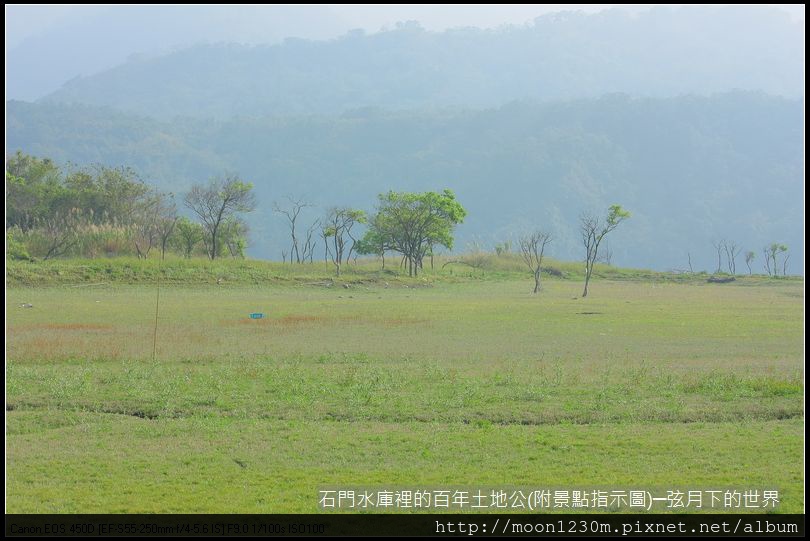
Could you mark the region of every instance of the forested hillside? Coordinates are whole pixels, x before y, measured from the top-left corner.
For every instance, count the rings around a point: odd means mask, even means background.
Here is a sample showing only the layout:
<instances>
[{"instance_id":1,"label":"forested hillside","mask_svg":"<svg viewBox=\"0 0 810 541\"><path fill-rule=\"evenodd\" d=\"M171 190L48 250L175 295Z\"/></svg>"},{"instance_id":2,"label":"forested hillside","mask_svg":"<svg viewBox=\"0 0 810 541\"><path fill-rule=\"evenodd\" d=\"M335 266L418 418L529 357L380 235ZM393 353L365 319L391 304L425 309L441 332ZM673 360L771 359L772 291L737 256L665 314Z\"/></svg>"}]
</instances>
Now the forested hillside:
<instances>
[{"instance_id":1,"label":"forested hillside","mask_svg":"<svg viewBox=\"0 0 810 541\"><path fill-rule=\"evenodd\" d=\"M177 119L169 123L95 107L7 102L7 150L49 157L60 163L123 165L135 168L145 180L178 193L212 176L232 172L255 184L259 206L249 219L252 230L249 254L278 259L287 234L283 220L273 212L273 202L288 196L302 196L315 205L304 220L320 217L329 205L346 204L371 210L377 194L388 190L428 190L453 189L469 215L458 229L458 249L476 241L485 249L536 226L547 227L557 236L550 253L560 258L579 259L578 217L582 211L602 211L615 202L632 211L632 220L610 240L614 263L663 269L686 268L688 252L696 269L714 270L717 261L711 242L726 238L758 253L761 268L761 247L773 241L786 243L793 254L789 271L800 272L803 253L803 189L803 102L756 93L734 92L707 97L637 98L617 94L594 99L546 103L519 101L496 108L476 110L423 110L388 112L367 107L338 115L233 118L228 120Z\"/></svg>"},{"instance_id":2,"label":"forested hillside","mask_svg":"<svg viewBox=\"0 0 810 541\"><path fill-rule=\"evenodd\" d=\"M460 28L431 33L412 20L380 33L351 32L336 40L314 41L291 38L280 44L254 46L218 43L199 45L163 55L138 55L120 66L72 79L45 100L100 105L163 119L177 115L228 118L234 115L341 113L348 109L370 106L394 109L457 106L478 108L500 106L515 99L564 99L602 96L606 93L621 92L637 96L669 97L687 93L707 94L737 89L762 91L797 98L804 94L804 23L792 22L786 13L760 6L691 7L675 9L660 7L636 15L617 9L589 15L579 12L560 12L539 17L529 24L496 29Z\"/></svg>"}]
</instances>

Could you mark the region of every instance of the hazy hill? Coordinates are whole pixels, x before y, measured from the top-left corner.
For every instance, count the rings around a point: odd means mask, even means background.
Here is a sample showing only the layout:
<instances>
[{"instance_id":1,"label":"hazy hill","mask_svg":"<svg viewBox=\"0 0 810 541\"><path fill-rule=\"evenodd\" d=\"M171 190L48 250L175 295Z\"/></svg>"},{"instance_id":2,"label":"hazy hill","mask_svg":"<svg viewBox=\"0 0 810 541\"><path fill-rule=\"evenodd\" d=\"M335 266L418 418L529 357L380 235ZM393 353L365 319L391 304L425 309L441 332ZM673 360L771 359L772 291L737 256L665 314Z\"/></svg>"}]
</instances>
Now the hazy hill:
<instances>
[{"instance_id":1,"label":"hazy hill","mask_svg":"<svg viewBox=\"0 0 810 541\"><path fill-rule=\"evenodd\" d=\"M255 46L228 44L200 45L163 55L135 57L117 67L71 80L45 100L100 105L163 119L177 115L228 118L235 115L338 113L351 108L371 106L399 109L452 106L493 107L517 99L568 99L622 92L637 96L674 96L686 93L706 94L734 89L758 90L796 98L804 95L804 23L793 23L786 13L765 7L723 7L658 8L635 15L617 9L590 15L568 11L539 17L530 25L487 30L467 28L436 32L425 31L416 23L401 24L394 30L371 34L359 31L328 41L289 39L280 44Z\"/></svg>"},{"instance_id":2,"label":"hazy hill","mask_svg":"<svg viewBox=\"0 0 810 541\"><path fill-rule=\"evenodd\" d=\"M345 33L347 26L329 6L283 5L241 6L237 9L228 5L197 5L191 8L180 5L75 5L70 7L48 6L46 15L56 19L50 21L41 13L37 23L39 30L19 41L9 40L9 33L33 26L37 8L15 6L6 13L7 74L13 74L5 80L7 96L18 99L33 100L55 91L64 83L78 76L88 76L123 63L132 55L159 54L201 43L212 43L237 40L241 43L276 43L291 35L314 38L327 38Z\"/></svg>"},{"instance_id":3,"label":"hazy hill","mask_svg":"<svg viewBox=\"0 0 810 541\"><path fill-rule=\"evenodd\" d=\"M534 226L551 227L557 236L551 253L564 258L579 258L577 219L581 211L601 209L612 203L622 203L634 216L611 240L615 263L661 269L686 267L686 253L691 252L694 266L713 270L711 241L725 236L758 253L757 268L762 266L761 246L775 240L789 244L793 254L791 269L799 271L803 255L803 101L739 92L707 97L632 99L622 95L550 104L515 102L495 109L409 112L384 112L366 108L337 116L241 118L224 121L186 119L164 122L83 106L7 103L7 150L18 149L64 162L130 164L167 189L182 191L190 184L230 170L256 184L261 208L252 217L252 255L278 258L285 235L283 221L272 213L272 202L288 195L304 195L319 206L306 218L313 218L331 204L350 204L371 210L376 194L382 191L452 188L469 211L469 219L459 229L459 248L477 237L490 250L493 244Z\"/></svg>"}]
</instances>

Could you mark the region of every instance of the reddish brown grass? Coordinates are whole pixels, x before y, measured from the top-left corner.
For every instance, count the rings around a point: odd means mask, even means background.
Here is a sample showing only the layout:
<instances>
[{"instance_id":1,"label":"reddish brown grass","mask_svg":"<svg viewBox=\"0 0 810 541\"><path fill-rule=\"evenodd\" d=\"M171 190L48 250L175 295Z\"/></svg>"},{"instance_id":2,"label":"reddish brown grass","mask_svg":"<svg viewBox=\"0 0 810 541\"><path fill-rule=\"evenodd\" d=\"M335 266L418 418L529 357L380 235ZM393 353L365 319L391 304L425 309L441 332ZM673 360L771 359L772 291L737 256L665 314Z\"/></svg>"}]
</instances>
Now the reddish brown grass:
<instances>
[{"instance_id":1,"label":"reddish brown grass","mask_svg":"<svg viewBox=\"0 0 810 541\"><path fill-rule=\"evenodd\" d=\"M287 329L304 326L321 326L369 324L375 324L387 327L394 327L422 323L427 320L419 319L395 318L376 319L353 316L342 316L338 317L305 315L288 315L278 318L264 318L255 320L246 318L235 320L221 320L222 326L241 325L268 327L277 327Z\"/></svg>"},{"instance_id":2,"label":"reddish brown grass","mask_svg":"<svg viewBox=\"0 0 810 541\"><path fill-rule=\"evenodd\" d=\"M17 326L16 328L20 330L40 329L51 330L84 331L101 330L112 330L114 326L107 324L74 323L39 323L41 324L36 324Z\"/></svg>"}]
</instances>

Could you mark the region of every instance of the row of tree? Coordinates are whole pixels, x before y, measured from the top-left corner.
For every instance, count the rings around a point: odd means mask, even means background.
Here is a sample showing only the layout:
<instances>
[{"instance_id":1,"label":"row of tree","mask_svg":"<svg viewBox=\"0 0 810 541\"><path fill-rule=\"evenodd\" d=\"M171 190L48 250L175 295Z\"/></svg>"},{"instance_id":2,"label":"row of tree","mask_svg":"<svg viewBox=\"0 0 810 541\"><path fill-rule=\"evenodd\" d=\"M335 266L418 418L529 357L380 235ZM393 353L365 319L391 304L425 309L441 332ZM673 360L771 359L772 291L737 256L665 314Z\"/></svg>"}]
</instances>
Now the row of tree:
<instances>
[{"instance_id":1,"label":"row of tree","mask_svg":"<svg viewBox=\"0 0 810 541\"><path fill-rule=\"evenodd\" d=\"M299 219L304 208L313 206L301 199L288 198L288 205L274 204L275 211L286 218L290 234L290 248L282 253L283 261L293 263L311 262L314 244L313 235L317 230L323 239L325 260L331 258L339 277L342 263L349 260L353 253L379 256L385 268L385 254L389 252L399 253L410 276L416 276L423 267L425 258L432 258L437 247L452 249L454 241L453 233L456 225L462 223L467 213L450 189L442 192L404 193L390 191L379 195L376 211L369 217L364 211L345 207L335 207L329 210L325 218L317 220L307 227L304 235L299 236L300 228ZM583 297L587 295L595 264L600 260L600 250L607 235L631 215L619 205L611 205L605 217L584 213L580 218L580 232L585 251L585 282ZM523 261L531 271L535 279L534 294L540 291L543 260L546 248L554 238L550 232L538 230L520 237L518 244ZM359 238L352 232L355 224L366 224L366 233ZM511 242L495 247L500 253L511 250Z\"/></svg>"},{"instance_id":2,"label":"row of tree","mask_svg":"<svg viewBox=\"0 0 810 541\"><path fill-rule=\"evenodd\" d=\"M585 252L585 282L582 296L587 297L588 289L595 265L600 259L600 250L607 235L613 231L624 221L630 217L630 213L617 204L609 207L607 214L603 217L585 213L580 216L580 233ZM541 281L542 263L546 247L553 241L553 235L549 232L538 230L520 237L518 243L523 260L534 276L534 288L533 293L538 293L541 288ZM502 245L500 250L508 250L508 245Z\"/></svg>"},{"instance_id":3,"label":"row of tree","mask_svg":"<svg viewBox=\"0 0 810 541\"><path fill-rule=\"evenodd\" d=\"M182 198L183 205L197 221L179 214L174 194L162 192L145 184L132 169L99 166L61 169L49 159L41 159L18 152L6 161L7 236L36 239L37 255L47 259L77 252L76 248L90 235L102 236L107 244L99 249L107 255L119 254L122 246L110 242L111 235L126 240L139 258L146 258L156 247L164 258L167 249L173 248L186 257L192 257L201 246L207 257L212 260L223 255L244 256L248 230L242 214L256 210L256 201L252 184L244 182L236 175L213 179L205 184L195 184ZM302 200L290 200L290 206L275 205L275 210L287 218L291 236L290 249L282 254L284 260L297 263L312 262L318 237L323 241L325 260L333 262L338 276L345 263L358 254L384 256L386 252L400 253L411 277L417 275L426 257L432 257L437 246L453 249L453 228L463 220L467 213L449 189L442 192L380 194L378 208L372 215L350 207L335 207L301 233L299 219L302 209L310 205ZM357 234L358 224L365 224L367 228L362 237ZM94 249L81 254L94 256L99 250Z\"/></svg>"},{"instance_id":4,"label":"row of tree","mask_svg":"<svg viewBox=\"0 0 810 541\"><path fill-rule=\"evenodd\" d=\"M390 251L400 254L410 276L416 276L423 267L425 258L432 257L436 248L441 246L452 250L454 240L453 232L456 225L462 223L467 213L450 189L439 192L412 193L391 191L379 195L376 211L370 215L362 210L346 207L332 207L324 218L314 221L301 236L299 218L303 207L312 206L301 199L288 198L289 204L283 207L276 202L274 209L288 221L291 241L290 248L282 252L283 260L298 263L312 260L315 242L314 233L319 234L324 244L324 259L332 261L339 277L342 265L355 254L380 256L385 267L385 254ZM357 235L355 227L359 224L367 225L363 237Z\"/></svg>"},{"instance_id":5,"label":"row of tree","mask_svg":"<svg viewBox=\"0 0 810 541\"><path fill-rule=\"evenodd\" d=\"M247 227L238 213L254 209L255 204L250 185L234 177L211 181L208 185L194 186L182 201L198 219L199 223L179 215L174 194L160 191L144 183L132 169L95 166L84 168L67 167L63 170L50 160L33 157L18 152L6 161L6 235L20 245L19 239L27 240L28 244L19 254L26 255L29 247L44 260L68 254L91 256L132 253L140 258L147 258L153 249L159 249L162 258L171 247L189 258L201 248L212 259L227 252L234 256L243 256L247 238Z\"/></svg>"},{"instance_id":6,"label":"row of tree","mask_svg":"<svg viewBox=\"0 0 810 541\"><path fill-rule=\"evenodd\" d=\"M762 253L764 257L764 268L769 276L779 276L780 266L783 276L787 276L787 269L790 256L787 245L777 242L773 242L762 248ZM718 261L716 273L723 273L723 256L725 255L728 273L732 275L736 275L736 259L742 251L742 248L738 246L736 242L730 240L723 239L711 243L717 254ZM744 259L750 275L753 274L751 264L756 258L756 253L753 251L746 251L744 255ZM690 259L690 271L691 269L691 256Z\"/></svg>"},{"instance_id":7,"label":"row of tree","mask_svg":"<svg viewBox=\"0 0 810 541\"><path fill-rule=\"evenodd\" d=\"M182 198L183 205L198 221L180 215L173 194L159 191L146 185L131 169L97 166L63 171L50 160L28 156L18 152L6 162L7 239L17 232L39 239L39 255L46 259L66 254L87 235L115 231L123 234L139 258L146 258L155 247L164 258L167 249L173 249L188 258L202 251L211 260L224 255L244 257L248 230L242 215L257 208L252 185L234 175L212 179L206 184L195 184ZM432 263L436 248L453 249L455 228L468 214L450 189L439 192L410 193L390 191L379 195L374 213L348 207L333 207L321 218L304 227L300 223L301 212L312 205L304 200L289 198L287 204L274 203L274 210L286 218L290 234L290 247L282 251L283 262L312 264L317 244L323 242L324 261L332 263L338 276L346 263L358 255L377 255L384 266L386 253L397 253L410 276L417 276L428 258ZM580 234L584 249L585 277L583 297L587 295L596 262L605 260L604 239L631 215L619 205L611 205L604 216L580 215ZM540 292L543 257L554 236L548 231L537 230L521 237L518 243L522 259L535 277L534 293ZM763 249L765 268L769 275L777 276L781 262L782 274L786 275L789 256L785 244L773 243ZM722 270L723 254L730 274L736 274L736 259L742 250L735 242L723 240L713 243L718 255L718 273ZM744 254L750 275L755 253ZM498 252L509 251L512 243L496 246ZM366 226L363 235L357 233L360 225Z\"/></svg>"}]
</instances>

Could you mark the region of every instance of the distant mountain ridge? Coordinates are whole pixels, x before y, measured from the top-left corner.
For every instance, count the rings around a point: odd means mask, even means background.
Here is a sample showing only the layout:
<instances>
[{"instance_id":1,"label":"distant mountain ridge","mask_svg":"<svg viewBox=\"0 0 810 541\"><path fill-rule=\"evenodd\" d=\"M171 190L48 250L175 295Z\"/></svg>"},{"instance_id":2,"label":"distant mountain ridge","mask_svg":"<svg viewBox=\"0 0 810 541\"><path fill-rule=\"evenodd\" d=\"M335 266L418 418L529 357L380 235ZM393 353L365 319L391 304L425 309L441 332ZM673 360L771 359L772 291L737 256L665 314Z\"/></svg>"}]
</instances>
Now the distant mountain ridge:
<instances>
[{"instance_id":1,"label":"distant mountain ridge","mask_svg":"<svg viewBox=\"0 0 810 541\"><path fill-rule=\"evenodd\" d=\"M791 97L804 96L804 23L794 23L784 12L760 7L690 7L676 9L658 8L635 15L616 9L590 15L565 11L537 18L532 25L505 27L497 30L459 29L428 33L416 23L403 23L393 30L372 34L354 32L328 42L290 39L278 45L252 46L228 44L200 45L163 55L135 57L117 67L70 81L43 101L96 105L158 118L181 116L228 118L237 115L336 114L354 108L417 109L453 106L477 108L498 106L516 99L552 100L593 97L616 92L640 96L670 97L685 94L708 94L736 89L755 90Z\"/></svg>"}]
</instances>

